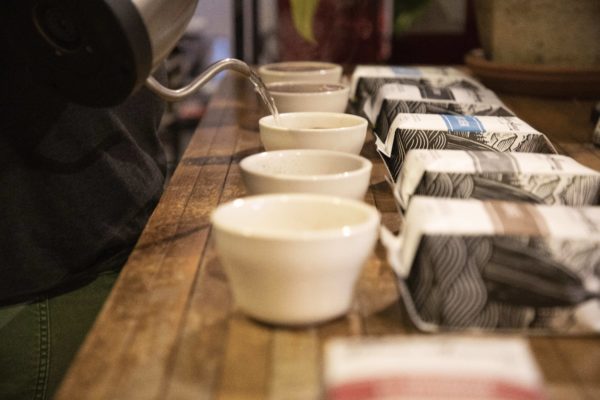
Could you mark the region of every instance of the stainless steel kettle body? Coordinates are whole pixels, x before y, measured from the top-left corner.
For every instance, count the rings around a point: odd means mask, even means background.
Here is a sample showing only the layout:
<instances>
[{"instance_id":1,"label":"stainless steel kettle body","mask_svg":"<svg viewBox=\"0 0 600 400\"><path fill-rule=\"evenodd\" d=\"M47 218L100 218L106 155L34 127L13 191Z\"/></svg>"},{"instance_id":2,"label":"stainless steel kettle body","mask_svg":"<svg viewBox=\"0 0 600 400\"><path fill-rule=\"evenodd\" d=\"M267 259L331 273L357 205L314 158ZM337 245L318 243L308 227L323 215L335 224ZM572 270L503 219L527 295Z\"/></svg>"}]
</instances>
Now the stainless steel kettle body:
<instances>
[{"instance_id":1,"label":"stainless steel kettle body","mask_svg":"<svg viewBox=\"0 0 600 400\"><path fill-rule=\"evenodd\" d=\"M166 58L183 34L196 8L198 0L21 0L10 21L10 31L20 43L24 56L28 58L35 77L53 88L71 101L88 106L110 106L120 103L143 84L154 69Z\"/></svg>"},{"instance_id":2,"label":"stainless steel kettle body","mask_svg":"<svg viewBox=\"0 0 600 400\"><path fill-rule=\"evenodd\" d=\"M183 35L188 24L195 11L198 0L130 0L137 10L142 20L147 32L152 54L152 70L156 68L161 61L165 59L176 44Z\"/></svg>"}]
</instances>

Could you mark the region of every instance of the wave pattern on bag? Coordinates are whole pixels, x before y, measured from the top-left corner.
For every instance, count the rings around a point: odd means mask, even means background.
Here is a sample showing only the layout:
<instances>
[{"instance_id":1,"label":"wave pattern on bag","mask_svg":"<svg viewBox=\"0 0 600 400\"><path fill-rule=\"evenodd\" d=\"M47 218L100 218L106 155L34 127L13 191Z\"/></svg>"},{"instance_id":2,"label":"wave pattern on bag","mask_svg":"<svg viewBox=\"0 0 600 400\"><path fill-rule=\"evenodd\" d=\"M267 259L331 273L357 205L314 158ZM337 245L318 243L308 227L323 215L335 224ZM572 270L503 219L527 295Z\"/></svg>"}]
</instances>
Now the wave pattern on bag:
<instances>
[{"instance_id":1,"label":"wave pattern on bag","mask_svg":"<svg viewBox=\"0 0 600 400\"><path fill-rule=\"evenodd\" d=\"M592 204L598 204L600 191L600 177L592 176L568 177L544 176L517 174L485 174L475 175L459 173L426 172L421 183L415 189L415 195L423 195L437 197L467 199L521 201L550 205L565 204L573 206L582 206Z\"/></svg>"},{"instance_id":2,"label":"wave pattern on bag","mask_svg":"<svg viewBox=\"0 0 600 400\"><path fill-rule=\"evenodd\" d=\"M560 195L563 204L583 205L586 204L596 204L600 203L600 180L595 177L574 177L569 185L568 183L566 190Z\"/></svg>"},{"instance_id":3,"label":"wave pattern on bag","mask_svg":"<svg viewBox=\"0 0 600 400\"><path fill-rule=\"evenodd\" d=\"M436 235L422 238L415 264L406 282L410 294L420 318L424 321L448 328L517 329L533 329L567 331L575 324L573 313L574 307L586 301L598 299L600 295L586 288L582 276L592 277L600 284L600 278L596 266L600 264L600 249L594 246L566 241L549 241L543 238L519 237L471 237ZM561 254L562 259L558 260L556 254Z\"/></svg>"}]
</instances>

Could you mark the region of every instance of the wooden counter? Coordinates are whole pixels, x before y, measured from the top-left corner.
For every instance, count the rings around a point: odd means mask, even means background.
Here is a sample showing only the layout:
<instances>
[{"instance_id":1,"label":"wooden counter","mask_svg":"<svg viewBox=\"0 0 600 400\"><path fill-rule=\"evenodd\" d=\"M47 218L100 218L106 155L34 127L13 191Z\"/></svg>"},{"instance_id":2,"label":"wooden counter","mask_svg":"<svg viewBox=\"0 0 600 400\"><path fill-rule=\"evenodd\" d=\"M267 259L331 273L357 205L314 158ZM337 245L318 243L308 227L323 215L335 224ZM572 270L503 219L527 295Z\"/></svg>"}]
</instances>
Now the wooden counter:
<instances>
[{"instance_id":1,"label":"wooden counter","mask_svg":"<svg viewBox=\"0 0 600 400\"><path fill-rule=\"evenodd\" d=\"M57 396L61 400L118 399L313 399L323 397L321 349L328 338L343 336L419 335L411 325L400 303L394 276L387 263L379 246L360 277L353 309L347 316L319 326L302 329L287 329L263 325L247 318L236 310L225 275L215 253L209 220L210 213L218 204L245 195L237 162L245 156L261 150L257 120L266 113L248 83L240 77L230 74L223 80L172 179L86 341L76 358ZM582 338L538 337L528 339L543 372L551 399L600 399L600 335ZM548 135L560 151L572 156L587 166L600 170L600 153L590 142L593 126L590 120L591 101L547 100L511 95L501 97L521 118ZM380 209L385 226L397 231L401 222L385 179L385 171L373 148L371 135L362 153L375 163L367 201Z\"/></svg>"}]
</instances>

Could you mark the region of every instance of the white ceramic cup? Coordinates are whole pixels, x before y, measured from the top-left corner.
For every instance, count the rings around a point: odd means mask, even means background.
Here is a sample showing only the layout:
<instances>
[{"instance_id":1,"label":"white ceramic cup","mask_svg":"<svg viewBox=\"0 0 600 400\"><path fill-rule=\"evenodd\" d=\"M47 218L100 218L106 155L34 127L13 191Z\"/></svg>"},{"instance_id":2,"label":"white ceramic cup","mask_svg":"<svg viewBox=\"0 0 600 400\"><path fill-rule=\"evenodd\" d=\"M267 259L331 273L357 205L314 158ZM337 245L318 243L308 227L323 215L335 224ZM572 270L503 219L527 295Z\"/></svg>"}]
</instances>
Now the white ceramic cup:
<instances>
[{"instance_id":1,"label":"white ceramic cup","mask_svg":"<svg viewBox=\"0 0 600 400\"><path fill-rule=\"evenodd\" d=\"M380 215L374 207L363 202L331 196L304 194L280 194L245 197L219 206L211 215L215 242L219 258L227 274L235 302L242 311L254 318L269 323L289 325L302 325L322 322L345 314L351 306L355 284L365 263L372 252L378 236Z\"/></svg>"},{"instance_id":2,"label":"white ceramic cup","mask_svg":"<svg viewBox=\"0 0 600 400\"><path fill-rule=\"evenodd\" d=\"M348 85L337 83L294 82L275 82L267 85L267 89L273 98L279 112L283 113L305 111L342 112L346 110L348 103L349 89Z\"/></svg>"},{"instance_id":3,"label":"white ceramic cup","mask_svg":"<svg viewBox=\"0 0 600 400\"><path fill-rule=\"evenodd\" d=\"M342 75L342 69L341 65L332 63L315 61L292 61L290 62L283 62L267 64L258 67L258 73L265 84L276 82L301 81L308 81L324 83L339 83Z\"/></svg>"},{"instance_id":4,"label":"white ceramic cup","mask_svg":"<svg viewBox=\"0 0 600 400\"><path fill-rule=\"evenodd\" d=\"M303 149L319 149L340 151L355 154L359 154L364 144L368 124L365 118L351 114L319 112L296 112L279 114L279 124L272 115L262 117L259 121L259 127L261 140L266 150Z\"/></svg>"},{"instance_id":5,"label":"white ceramic cup","mask_svg":"<svg viewBox=\"0 0 600 400\"><path fill-rule=\"evenodd\" d=\"M303 150L284 150L258 153L244 158L240 163L241 174L246 188L249 194L285 193L305 193L326 194L356 199L363 200L369 185L372 167L372 163L364 157L347 153L325 150L305 149Z\"/></svg>"}]
</instances>

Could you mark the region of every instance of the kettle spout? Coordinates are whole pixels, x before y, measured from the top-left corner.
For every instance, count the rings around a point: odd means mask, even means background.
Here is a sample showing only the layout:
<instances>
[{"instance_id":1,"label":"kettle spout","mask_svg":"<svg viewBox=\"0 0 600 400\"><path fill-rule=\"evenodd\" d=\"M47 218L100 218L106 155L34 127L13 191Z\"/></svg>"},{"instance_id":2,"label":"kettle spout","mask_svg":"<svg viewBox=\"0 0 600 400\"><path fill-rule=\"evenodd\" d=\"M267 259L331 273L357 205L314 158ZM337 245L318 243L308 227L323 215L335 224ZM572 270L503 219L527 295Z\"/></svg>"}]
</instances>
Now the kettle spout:
<instances>
[{"instance_id":1,"label":"kettle spout","mask_svg":"<svg viewBox=\"0 0 600 400\"><path fill-rule=\"evenodd\" d=\"M182 88L176 89L171 89L164 86L151 76L148 77L145 84L149 89L163 99L170 102L181 100L194 93L203 86L217 74L225 70L233 70L247 77L254 75L252 69L244 62L238 59L231 58L227 58L216 62L211 65L190 83Z\"/></svg>"}]
</instances>

